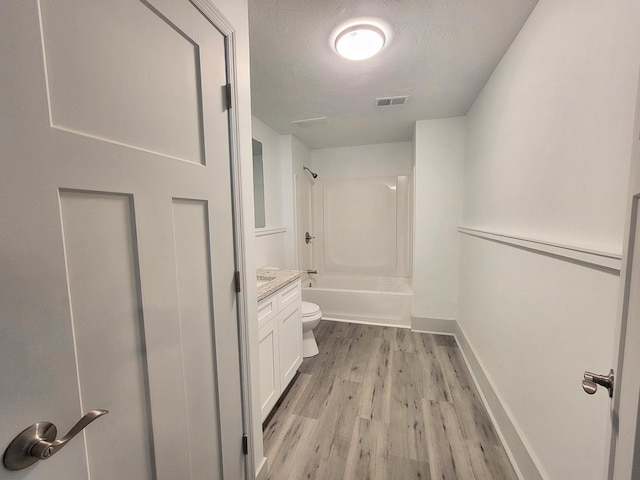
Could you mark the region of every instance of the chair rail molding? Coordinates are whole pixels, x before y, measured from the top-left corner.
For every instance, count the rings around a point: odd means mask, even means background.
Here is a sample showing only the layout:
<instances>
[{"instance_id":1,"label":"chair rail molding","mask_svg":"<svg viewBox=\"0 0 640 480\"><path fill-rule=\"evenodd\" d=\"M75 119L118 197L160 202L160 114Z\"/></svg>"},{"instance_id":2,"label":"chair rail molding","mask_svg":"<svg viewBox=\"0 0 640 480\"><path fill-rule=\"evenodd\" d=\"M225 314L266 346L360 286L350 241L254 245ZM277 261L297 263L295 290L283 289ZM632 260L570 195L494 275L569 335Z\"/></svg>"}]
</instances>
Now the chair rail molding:
<instances>
[{"instance_id":1,"label":"chair rail molding","mask_svg":"<svg viewBox=\"0 0 640 480\"><path fill-rule=\"evenodd\" d=\"M614 271L619 274L620 273L622 256L621 252L607 252L590 249L580 246L563 244L535 238L518 236L504 233L459 226L458 231L463 234L473 236L508 245L518 248L522 248L533 252L558 258L581 263L588 266L602 268Z\"/></svg>"},{"instance_id":2,"label":"chair rail molding","mask_svg":"<svg viewBox=\"0 0 640 480\"><path fill-rule=\"evenodd\" d=\"M256 229L255 234L256 237L285 233L287 232L287 228L283 227L279 228L270 228Z\"/></svg>"}]
</instances>

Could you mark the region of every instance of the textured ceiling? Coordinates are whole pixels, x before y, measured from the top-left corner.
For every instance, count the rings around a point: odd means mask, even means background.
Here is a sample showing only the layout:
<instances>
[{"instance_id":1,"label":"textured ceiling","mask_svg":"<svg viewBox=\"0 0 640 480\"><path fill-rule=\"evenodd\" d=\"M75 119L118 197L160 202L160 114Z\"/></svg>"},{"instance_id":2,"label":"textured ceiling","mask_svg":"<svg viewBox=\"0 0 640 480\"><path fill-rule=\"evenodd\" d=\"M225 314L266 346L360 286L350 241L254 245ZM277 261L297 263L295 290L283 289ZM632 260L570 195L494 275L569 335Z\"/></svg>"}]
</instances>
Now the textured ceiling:
<instances>
[{"instance_id":1,"label":"textured ceiling","mask_svg":"<svg viewBox=\"0 0 640 480\"><path fill-rule=\"evenodd\" d=\"M533 9L538 0L249 0L251 57L252 107L255 116L281 134L293 134L313 149L411 140L415 120L464 116ZM391 29L391 36L381 53L371 59L355 62L340 58L332 48L331 38L339 27L353 18L379 19ZM375 98L410 94L407 105L383 108L375 107ZM326 121L310 126L300 127L290 122L326 116Z\"/></svg>"}]
</instances>

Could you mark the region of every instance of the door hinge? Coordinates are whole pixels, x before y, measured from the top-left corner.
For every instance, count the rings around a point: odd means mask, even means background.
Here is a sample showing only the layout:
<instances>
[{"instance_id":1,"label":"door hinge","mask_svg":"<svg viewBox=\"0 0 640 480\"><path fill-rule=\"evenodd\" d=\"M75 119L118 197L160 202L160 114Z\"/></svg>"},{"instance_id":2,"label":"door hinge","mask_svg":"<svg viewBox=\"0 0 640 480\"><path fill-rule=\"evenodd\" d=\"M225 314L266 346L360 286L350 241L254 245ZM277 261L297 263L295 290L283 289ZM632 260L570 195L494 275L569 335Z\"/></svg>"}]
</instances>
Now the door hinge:
<instances>
[{"instance_id":1,"label":"door hinge","mask_svg":"<svg viewBox=\"0 0 640 480\"><path fill-rule=\"evenodd\" d=\"M240 293L241 291L240 272L239 271L235 271L234 273L234 277L235 289L237 293Z\"/></svg>"},{"instance_id":2,"label":"door hinge","mask_svg":"<svg viewBox=\"0 0 640 480\"><path fill-rule=\"evenodd\" d=\"M226 109L231 109L232 107L232 95L231 84L229 83L225 85L226 93Z\"/></svg>"},{"instance_id":3,"label":"door hinge","mask_svg":"<svg viewBox=\"0 0 640 480\"><path fill-rule=\"evenodd\" d=\"M244 455L248 455L249 452L248 447L248 438L246 434L243 434L242 439L242 446Z\"/></svg>"}]
</instances>

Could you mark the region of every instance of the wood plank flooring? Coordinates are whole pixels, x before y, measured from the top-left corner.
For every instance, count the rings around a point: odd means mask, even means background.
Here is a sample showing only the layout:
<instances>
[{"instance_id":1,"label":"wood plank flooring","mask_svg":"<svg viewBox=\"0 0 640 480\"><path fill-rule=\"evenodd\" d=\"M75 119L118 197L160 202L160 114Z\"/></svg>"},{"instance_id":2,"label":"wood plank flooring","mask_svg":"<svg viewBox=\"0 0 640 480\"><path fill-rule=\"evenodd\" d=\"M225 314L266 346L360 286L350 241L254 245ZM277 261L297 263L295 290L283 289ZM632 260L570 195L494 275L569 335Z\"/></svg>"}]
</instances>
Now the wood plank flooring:
<instances>
[{"instance_id":1,"label":"wood plank flooring","mask_svg":"<svg viewBox=\"0 0 640 480\"><path fill-rule=\"evenodd\" d=\"M402 329L323 321L315 332L321 354L304 360L297 376L264 425L264 443L271 480L410 480L518 480L486 412L453 337L416 333Z\"/></svg>"}]
</instances>

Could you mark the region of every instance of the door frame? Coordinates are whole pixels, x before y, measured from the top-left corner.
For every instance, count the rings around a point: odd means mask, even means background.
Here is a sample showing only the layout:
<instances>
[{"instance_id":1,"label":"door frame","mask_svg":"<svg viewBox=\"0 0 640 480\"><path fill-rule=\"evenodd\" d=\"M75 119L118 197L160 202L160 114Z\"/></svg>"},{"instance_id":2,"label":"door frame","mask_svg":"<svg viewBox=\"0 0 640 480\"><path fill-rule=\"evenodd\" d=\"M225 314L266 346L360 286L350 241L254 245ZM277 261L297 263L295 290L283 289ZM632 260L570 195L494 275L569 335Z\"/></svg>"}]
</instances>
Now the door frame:
<instances>
[{"instance_id":1,"label":"door frame","mask_svg":"<svg viewBox=\"0 0 640 480\"><path fill-rule=\"evenodd\" d=\"M621 266L617 318L615 336L613 364L615 365L615 373L614 392L610 411L611 423L609 429L610 438L609 459L607 478L613 480L619 476L620 466L628 464L629 459L620 458L617 448L618 433L621 423L619 417L622 394L629 397L636 406L635 417L623 423L632 425L634 442L635 446L630 466L633 472L640 471L640 450L637 445L640 440L640 399L637 388L640 381L634 381L634 385L628 385L628 375L625 389L627 393L623 393L623 378L625 364L629 365L629 361L625 361L627 349L635 347L627 342L627 334L630 322L637 322L638 318L629 318L629 307L633 272L632 267L634 254L640 258L640 252L634 252L634 245L639 233L637 218L640 200L636 192L638 180L634 180L640 176L640 73L636 97L636 106L633 130L631 158L629 172L629 181ZM635 376L637 371L630 375Z\"/></svg>"},{"instance_id":2,"label":"door frame","mask_svg":"<svg viewBox=\"0 0 640 480\"><path fill-rule=\"evenodd\" d=\"M234 257L236 271L241 272L240 279L241 285L240 292L236 293L237 305L237 321L239 337L239 346L242 405L243 433L249 440L247 454L245 454L245 479L254 479L256 473L254 441L251 440L251 433L254 420L252 413L252 397L249 354L248 310L247 285L245 255L245 242L243 231L244 220L240 145L241 137L240 121L238 116L237 67L236 32L233 26L214 4L212 0L189 0L212 25L221 32L225 39L225 47L227 78L230 90L228 109L229 141L229 147L231 174L232 210L234 245Z\"/></svg>"}]
</instances>

